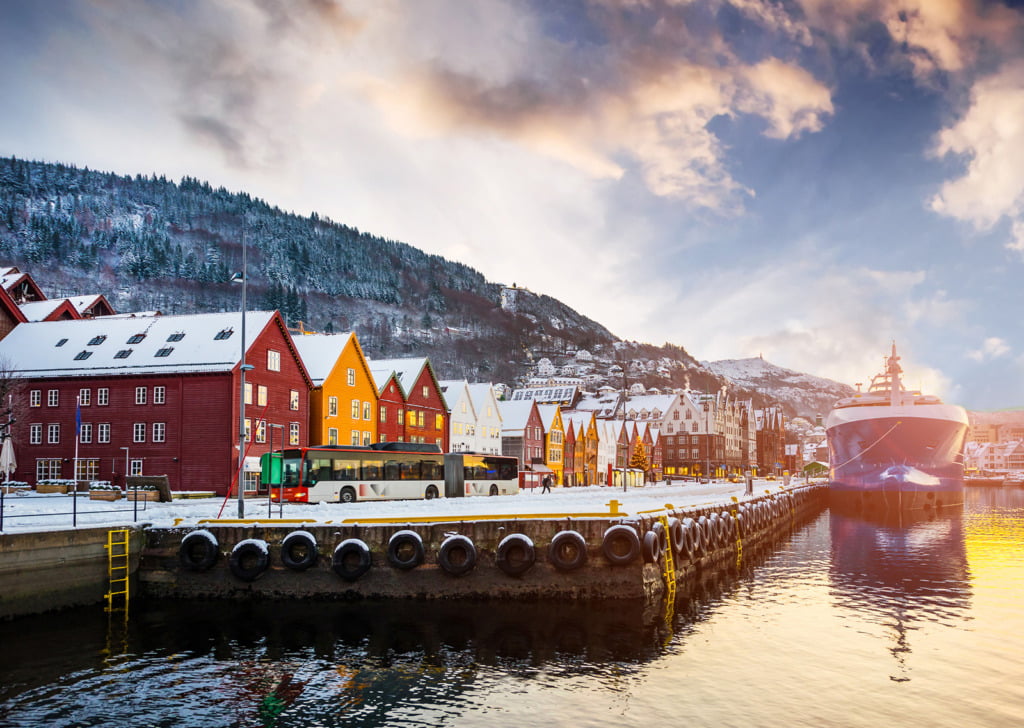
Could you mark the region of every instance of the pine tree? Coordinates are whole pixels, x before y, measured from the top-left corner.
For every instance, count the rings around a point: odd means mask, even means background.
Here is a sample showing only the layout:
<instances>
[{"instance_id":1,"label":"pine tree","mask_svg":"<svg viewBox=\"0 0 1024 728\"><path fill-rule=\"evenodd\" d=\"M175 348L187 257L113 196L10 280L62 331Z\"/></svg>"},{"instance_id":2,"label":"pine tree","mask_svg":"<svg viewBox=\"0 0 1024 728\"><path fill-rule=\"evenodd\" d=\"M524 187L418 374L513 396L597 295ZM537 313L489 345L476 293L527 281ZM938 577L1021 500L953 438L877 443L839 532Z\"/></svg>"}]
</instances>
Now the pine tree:
<instances>
[{"instance_id":1,"label":"pine tree","mask_svg":"<svg viewBox=\"0 0 1024 728\"><path fill-rule=\"evenodd\" d=\"M642 442L638 438L629 462L629 467L646 472L650 466L645 448Z\"/></svg>"}]
</instances>

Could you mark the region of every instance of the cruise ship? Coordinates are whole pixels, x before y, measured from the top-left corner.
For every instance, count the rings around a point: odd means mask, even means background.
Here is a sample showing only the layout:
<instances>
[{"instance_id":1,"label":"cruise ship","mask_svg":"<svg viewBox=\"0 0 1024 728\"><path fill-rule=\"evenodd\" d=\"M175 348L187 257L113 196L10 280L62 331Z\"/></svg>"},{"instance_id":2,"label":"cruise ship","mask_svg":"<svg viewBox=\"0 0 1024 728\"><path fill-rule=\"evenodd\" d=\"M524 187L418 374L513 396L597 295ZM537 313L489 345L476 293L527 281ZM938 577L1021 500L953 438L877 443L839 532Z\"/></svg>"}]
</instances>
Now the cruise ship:
<instances>
[{"instance_id":1,"label":"cruise ship","mask_svg":"<svg viewBox=\"0 0 1024 728\"><path fill-rule=\"evenodd\" d=\"M825 422L830 458L830 504L834 509L863 513L890 511L910 512L962 508L964 488L963 448L968 428L967 413L962 407L943 403L940 398L904 388L900 378L902 371L894 342L883 372L874 377L868 390L837 401Z\"/></svg>"}]
</instances>

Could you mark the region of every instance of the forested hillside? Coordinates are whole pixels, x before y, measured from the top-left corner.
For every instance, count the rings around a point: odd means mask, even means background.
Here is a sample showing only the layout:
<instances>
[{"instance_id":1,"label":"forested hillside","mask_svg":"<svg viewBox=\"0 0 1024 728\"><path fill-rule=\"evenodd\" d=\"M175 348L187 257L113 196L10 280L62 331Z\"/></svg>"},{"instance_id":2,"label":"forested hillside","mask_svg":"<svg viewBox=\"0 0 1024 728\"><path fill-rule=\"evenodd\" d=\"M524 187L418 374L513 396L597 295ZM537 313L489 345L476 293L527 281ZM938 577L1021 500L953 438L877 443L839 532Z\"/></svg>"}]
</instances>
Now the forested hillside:
<instances>
[{"instance_id":1,"label":"forested hillside","mask_svg":"<svg viewBox=\"0 0 1024 728\"><path fill-rule=\"evenodd\" d=\"M271 206L261 200L187 177L178 182L155 176L128 177L69 166L12 159L0 159L0 260L28 269L51 297L76 293L104 293L119 311L160 310L168 314L238 309L240 292L228 280L241 269L243 240L247 248L249 309L280 309L290 324L320 331L355 330L370 355L429 354L445 375L509 381L519 374L528 352L558 352L580 348L599 349L616 339L609 331L554 299L526 292L518 297L515 313L500 308L501 284L487 281L478 271L393 240L387 240L319 216L302 217Z\"/></svg>"}]
</instances>

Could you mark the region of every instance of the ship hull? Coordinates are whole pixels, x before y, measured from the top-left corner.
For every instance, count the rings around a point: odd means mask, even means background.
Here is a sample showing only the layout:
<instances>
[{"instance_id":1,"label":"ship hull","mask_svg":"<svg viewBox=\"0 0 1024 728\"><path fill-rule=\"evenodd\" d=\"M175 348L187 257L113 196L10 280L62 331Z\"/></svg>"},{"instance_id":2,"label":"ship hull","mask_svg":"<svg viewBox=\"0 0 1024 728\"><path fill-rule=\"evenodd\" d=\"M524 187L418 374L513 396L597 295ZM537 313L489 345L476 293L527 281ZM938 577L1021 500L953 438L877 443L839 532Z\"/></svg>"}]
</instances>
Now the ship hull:
<instances>
[{"instance_id":1,"label":"ship hull","mask_svg":"<svg viewBox=\"0 0 1024 728\"><path fill-rule=\"evenodd\" d=\"M944 511L962 508L964 495L963 446L967 430L967 419L960 408L940 404L935 416L920 416L911 408L901 407L855 408L833 411L826 430L830 452L830 506L849 513L910 512Z\"/></svg>"}]
</instances>

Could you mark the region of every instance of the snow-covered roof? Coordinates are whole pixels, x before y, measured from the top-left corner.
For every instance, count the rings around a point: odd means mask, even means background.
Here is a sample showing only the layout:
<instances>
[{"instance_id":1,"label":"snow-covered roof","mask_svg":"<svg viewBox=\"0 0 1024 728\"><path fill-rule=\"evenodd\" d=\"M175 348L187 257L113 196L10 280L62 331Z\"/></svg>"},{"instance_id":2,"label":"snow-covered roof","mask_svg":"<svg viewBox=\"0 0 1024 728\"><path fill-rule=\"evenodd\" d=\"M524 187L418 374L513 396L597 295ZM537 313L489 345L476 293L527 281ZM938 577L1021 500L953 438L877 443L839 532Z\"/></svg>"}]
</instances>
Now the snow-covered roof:
<instances>
[{"instance_id":1,"label":"snow-covered roof","mask_svg":"<svg viewBox=\"0 0 1024 728\"><path fill-rule=\"evenodd\" d=\"M232 370L240 362L240 312L127 318L112 317L29 323L18 325L0 343L0 357L8 362L14 376L28 377L55 376L221 372ZM246 342L248 348L273 317L274 311L246 312L246 328L254 334Z\"/></svg>"},{"instance_id":2,"label":"snow-covered roof","mask_svg":"<svg viewBox=\"0 0 1024 728\"><path fill-rule=\"evenodd\" d=\"M550 432L554 425L555 421L559 414L560 408L558 404L539 404L538 409L545 432Z\"/></svg>"},{"instance_id":3,"label":"snow-covered roof","mask_svg":"<svg viewBox=\"0 0 1024 728\"><path fill-rule=\"evenodd\" d=\"M292 339L315 385L320 386L330 374L344 349L352 337L351 331L340 334L293 334Z\"/></svg>"},{"instance_id":4,"label":"snow-covered roof","mask_svg":"<svg viewBox=\"0 0 1024 728\"><path fill-rule=\"evenodd\" d=\"M497 404L497 399L493 385L490 383L474 383L468 385L470 396L475 409L478 413L485 412L485 407L493 402ZM496 407L495 412L496 416L501 419L500 407Z\"/></svg>"},{"instance_id":5,"label":"snow-covered roof","mask_svg":"<svg viewBox=\"0 0 1024 728\"><path fill-rule=\"evenodd\" d=\"M576 397L578 388L575 386L564 386L562 387L543 387L518 389L513 392L510 398L511 401L530 400L534 400L539 403L544 402L555 402L571 404Z\"/></svg>"},{"instance_id":6,"label":"snow-covered roof","mask_svg":"<svg viewBox=\"0 0 1024 728\"><path fill-rule=\"evenodd\" d=\"M503 432L522 431L527 425L530 413L535 405L532 400L527 400L523 401L499 401L499 408L503 423Z\"/></svg>"},{"instance_id":7,"label":"snow-covered roof","mask_svg":"<svg viewBox=\"0 0 1024 728\"><path fill-rule=\"evenodd\" d=\"M77 311L80 314L84 314L95 306L101 302L105 303L107 307L111 307L102 294L89 294L85 295L73 296L66 298Z\"/></svg>"},{"instance_id":8,"label":"snow-covered roof","mask_svg":"<svg viewBox=\"0 0 1024 728\"><path fill-rule=\"evenodd\" d=\"M468 382L464 379L460 380L442 380L438 382L441 395L446 407L449 412L453 411L453 405L457 402L462 393L466 393L466 399L475 419L476 413L476 408L473 403L471 394L468 391Z\"/></svg>"},{"instance_id":9,"label":"snow-covered roof","mask_svg":"<svg viewBox=\"0 0 1024 728\"><path fill-rule=\"evenodd\" d=\"M39 322L44 320L65 303L65 299L48 299L41 301L33 301L20 304L19 307L29 322Z\"/></svg>"},{"instance_id":10,"label":"snow-covered roof","mask_svg":"<svg viewBox=\"0 0 1024 728\"><path fill-rule=\"evenodd\" d=\"M376 360L368 360L367 364L378 386L378 392L392 372L396 375L396 380L402 388L403 396L408 398L411 388L416 382L427 363L427 357L416 357L412 358Z\"/></svg>"}]
</instances>

